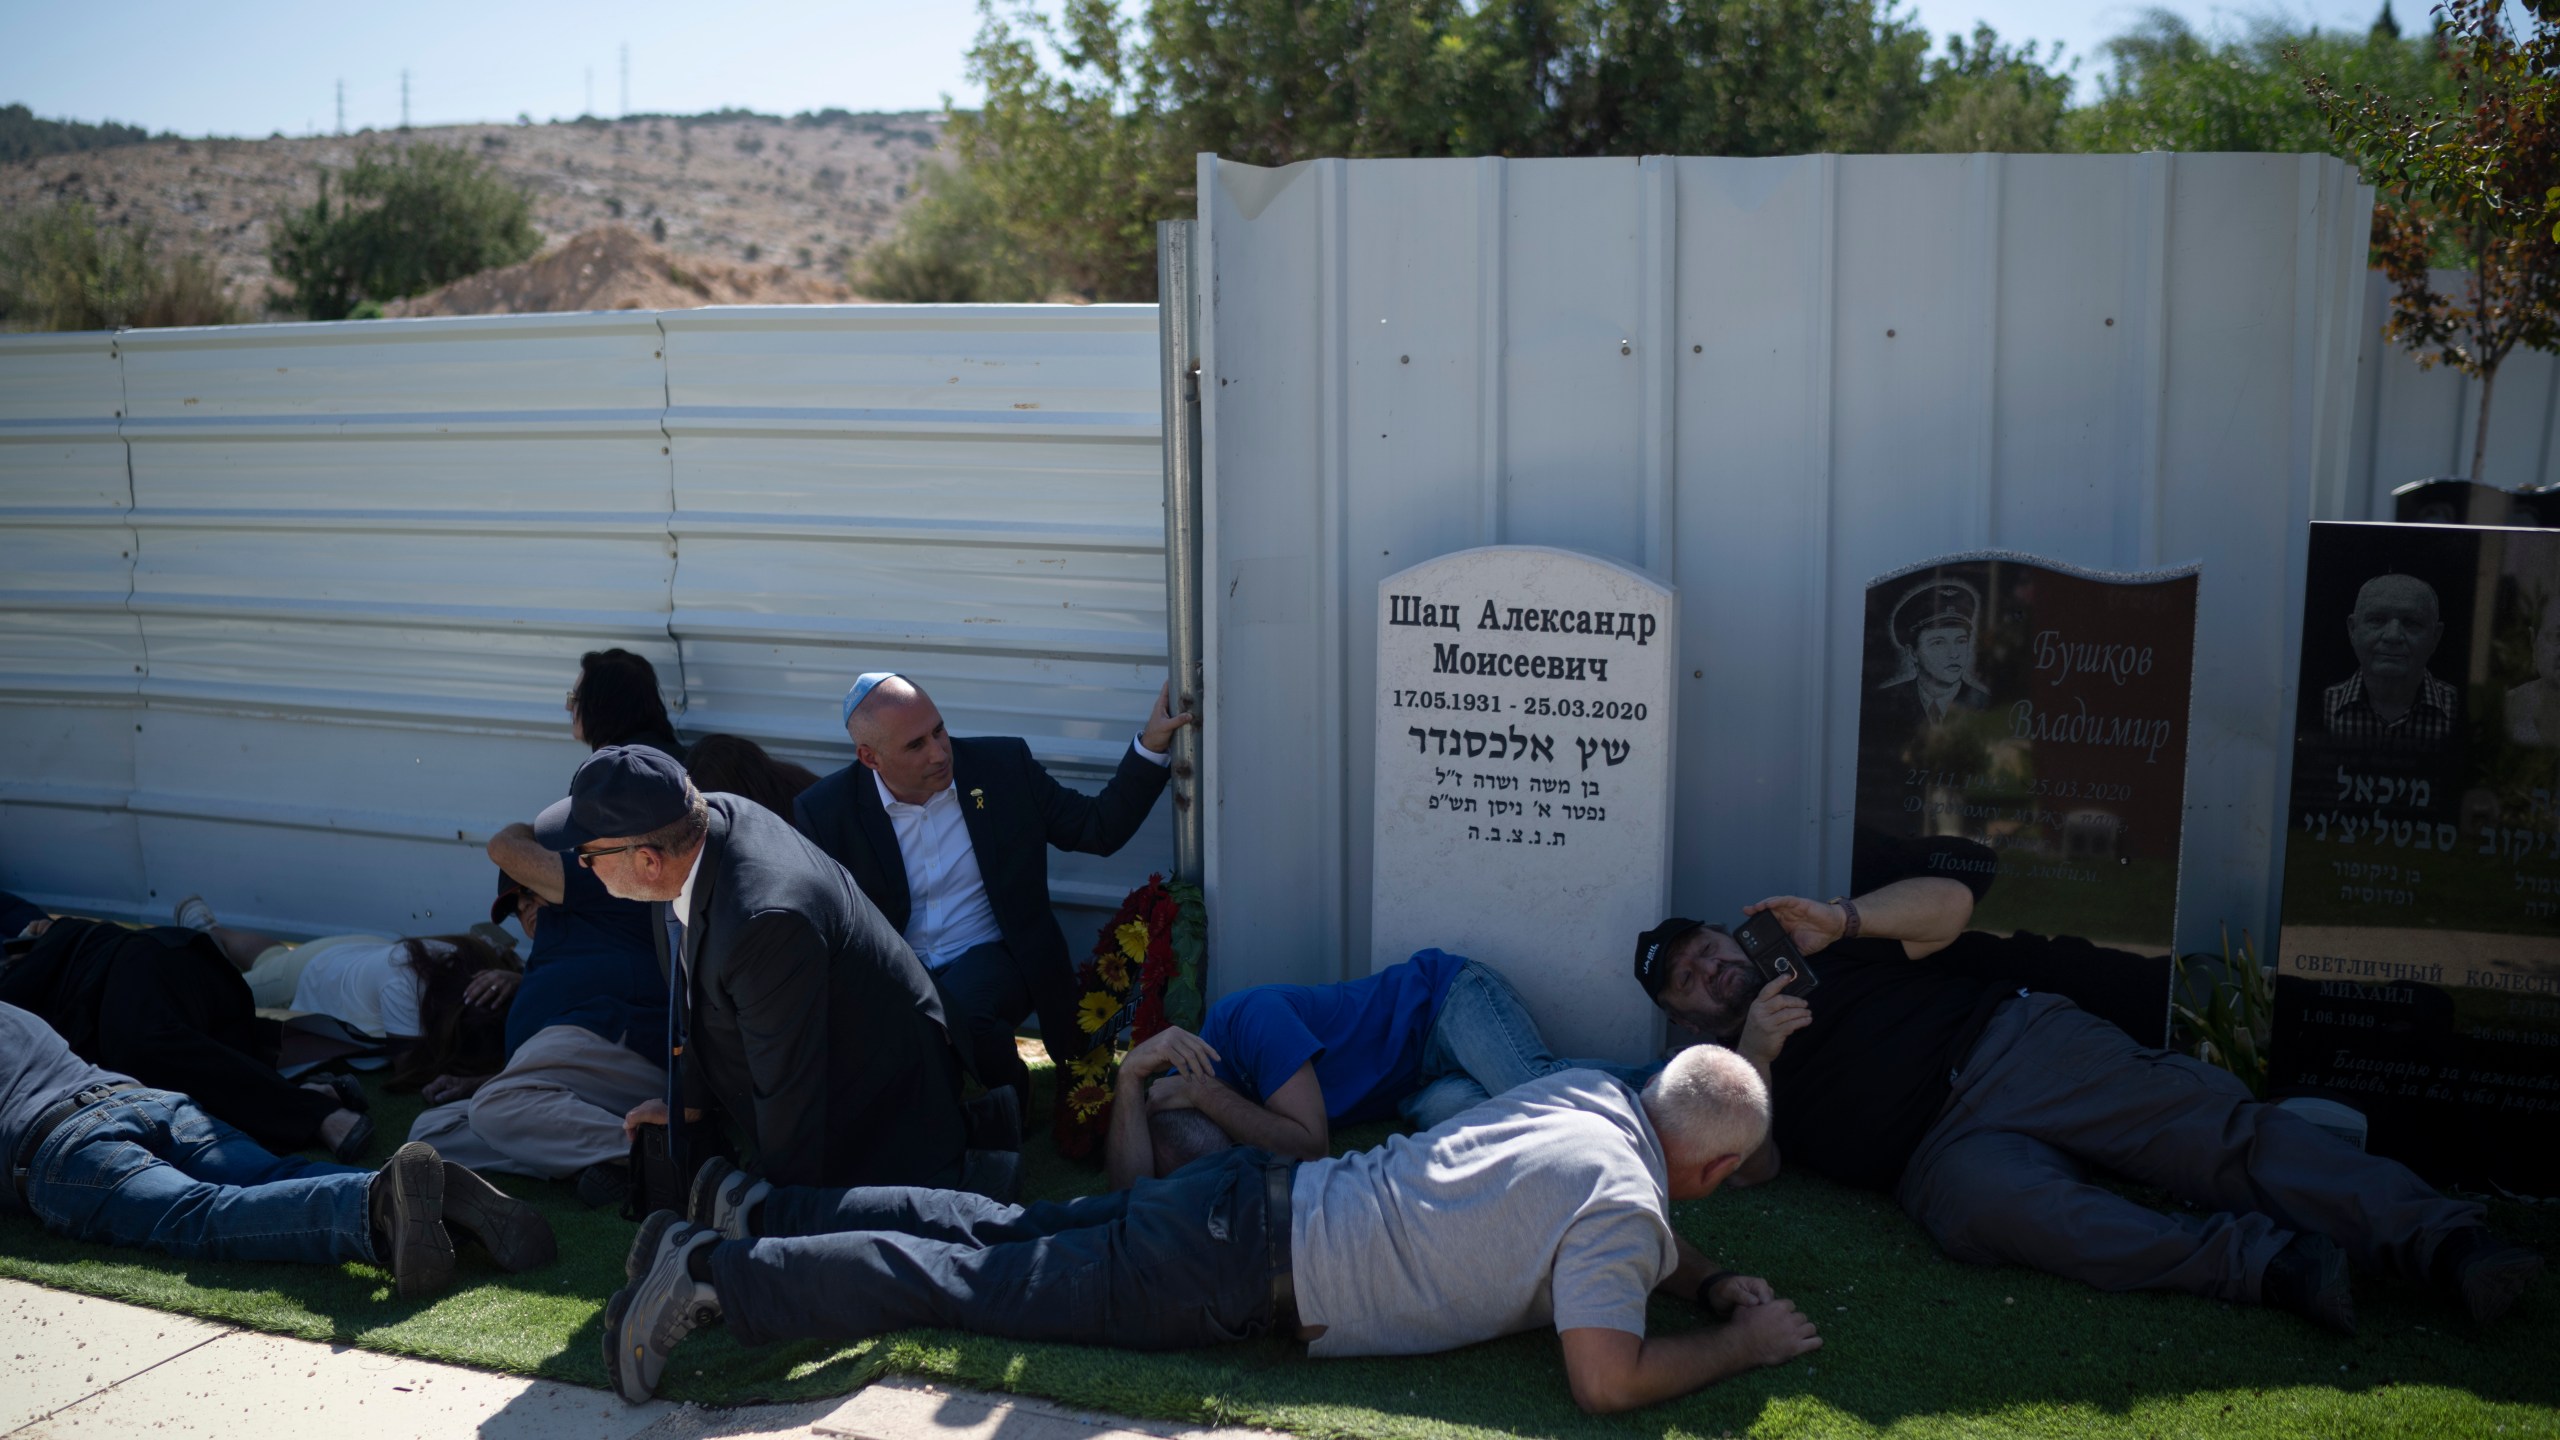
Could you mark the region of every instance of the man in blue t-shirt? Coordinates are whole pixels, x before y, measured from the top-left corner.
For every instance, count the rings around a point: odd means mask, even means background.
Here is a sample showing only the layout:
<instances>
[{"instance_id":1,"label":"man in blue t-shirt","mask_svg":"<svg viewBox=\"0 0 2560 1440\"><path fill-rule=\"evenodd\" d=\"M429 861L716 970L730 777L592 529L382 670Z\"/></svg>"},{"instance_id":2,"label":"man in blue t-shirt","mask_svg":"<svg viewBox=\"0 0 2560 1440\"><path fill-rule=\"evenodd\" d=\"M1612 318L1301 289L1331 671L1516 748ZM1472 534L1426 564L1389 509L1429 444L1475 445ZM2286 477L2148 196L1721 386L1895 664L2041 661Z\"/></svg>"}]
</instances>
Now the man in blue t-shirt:
<instances>
[{"instance_id":1,"label":"man in blue t-shirt","mask_svg":"<svg viewBox=\"0 0 2560 1440\"><path fill-rule=\"evenodd\" d=\"M1169 1173L1207 1152L1235 1143L1302 1160L1329 1154L1331 1127L1399 1115L1427 1129L1488 1098L1545 1075L1573 1068L1598 1069L1639 1087L1660 1065L1631 1066L1596 1060L1558 1059L1549 1051L1516 991L1493 967L1434 948L1358 980L1323 986L1265 985L1240 990L1212 1005L1197 1036L1173 1026L1133 1048L1120 1070L1105 1159L1113 1188Z\"/></svg>"},{"instance_id":2,"label":"man in blue t-shirt","mask_svg":"<svg viewBox=\"0 0 2560 1440\"><path fill-rule=\"evenodd\" d=\"M440 1079L425 1092L434 1107L421 1113L410 1135L474 1167L548 1178L578 1177L580 1198L597 1205L616 1202L627 1185L628 1138L623 1118L644 1101L664 1098L668 1059L666 984L657 964L648 905L614 898L588 869L568 865L533 839L529 826L514 825L499 833L487 848L504 873L492 921L514 913L532 941L523 981L508 1010L506 1066L486 1080Z\"/></svg>"}]
</instances>

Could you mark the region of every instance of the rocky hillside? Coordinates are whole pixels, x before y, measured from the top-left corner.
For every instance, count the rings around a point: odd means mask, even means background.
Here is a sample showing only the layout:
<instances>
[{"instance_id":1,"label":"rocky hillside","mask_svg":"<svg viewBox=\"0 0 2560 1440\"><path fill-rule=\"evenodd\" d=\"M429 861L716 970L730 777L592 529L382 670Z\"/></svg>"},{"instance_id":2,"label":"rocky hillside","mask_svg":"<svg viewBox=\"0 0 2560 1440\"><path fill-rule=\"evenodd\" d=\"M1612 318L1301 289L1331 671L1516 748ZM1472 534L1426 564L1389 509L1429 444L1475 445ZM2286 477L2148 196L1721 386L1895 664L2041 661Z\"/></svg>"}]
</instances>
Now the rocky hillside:
<instances>
[{"instance_id":1,"label":"rocky hillside","mask_svg":"<svg viewBox=\"0 0 2560 1440\"><path fill-rule=\"evenodd\" d=\"M833 111L787 119L738 114L526 125L469 125L337 137L212 140L167 139L0 164L0 211L58 198L84 198L108 220L150 224L164 245L208 252L251 313L261 309L271 278L266 258L269 219L280 207L309 203L322 170L345 167L362 147L426 143L470 147L530 192L547 249L593 227L618 222L674 255L769 271L777 265L820 288L841 280L846 263L888 228L940 136L938 113L860 114Z\"/></svg>"}]
</instances>

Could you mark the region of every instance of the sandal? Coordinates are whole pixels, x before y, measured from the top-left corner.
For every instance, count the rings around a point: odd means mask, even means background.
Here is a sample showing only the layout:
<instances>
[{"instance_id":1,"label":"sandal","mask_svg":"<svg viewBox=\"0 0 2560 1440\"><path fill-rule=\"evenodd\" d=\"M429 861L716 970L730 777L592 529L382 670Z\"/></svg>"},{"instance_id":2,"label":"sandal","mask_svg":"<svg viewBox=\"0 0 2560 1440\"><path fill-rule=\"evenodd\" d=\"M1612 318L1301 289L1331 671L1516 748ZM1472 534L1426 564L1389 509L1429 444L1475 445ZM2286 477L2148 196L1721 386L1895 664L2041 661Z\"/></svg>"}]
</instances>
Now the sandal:
<instances>
[{"instance_id":1,"label":"sandal","mask_svg":"<svg viewBox=\"0 0 2560 1440\"><path fill-rule=\"evenodd\" d=\"M370 1101L360 1081L353 1076L342 1072L311 1075L303 1082L306 1087L313 1084L325 1085L333 1094L341 1108L362 1114L370 1111Z\"/></svg>"},{"instance_id":2,"label":"sandal","mask_svg":"<svg viewBox=\"0 0 2560 1440\"><path fill-rule=\"evenodd\" d=\"M339 1143L331 1148L332 1157L338 1164L354 1165L368 1150L375 1136L375 1127L370 1119L360 1115Z\"/></svg>"}]
</instances>

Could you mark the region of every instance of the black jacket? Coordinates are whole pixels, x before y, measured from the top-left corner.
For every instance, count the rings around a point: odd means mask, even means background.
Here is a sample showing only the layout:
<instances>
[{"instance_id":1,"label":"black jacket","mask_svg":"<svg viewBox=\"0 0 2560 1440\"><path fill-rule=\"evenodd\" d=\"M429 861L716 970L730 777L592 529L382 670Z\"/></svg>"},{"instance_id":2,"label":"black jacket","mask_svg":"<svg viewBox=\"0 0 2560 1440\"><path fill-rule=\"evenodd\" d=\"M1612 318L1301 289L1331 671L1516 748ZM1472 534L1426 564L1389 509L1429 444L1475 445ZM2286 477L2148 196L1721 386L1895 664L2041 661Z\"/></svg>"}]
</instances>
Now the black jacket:
<instances>
[{"instance_id":1,"label":"black jacket","mask_svg":"<svg viewBox=\"0 0 2560 1440\"><path fill-rule=\"evenodd\" d=\"M1070 950L1049 903L1047 847L1100 855L1112 855L1136 833L1168 781L1169 769L1127 749L1114 776L1098 796L1089 796L1056 782L1017 737L982 737L952 741L954 781L974 853L997 923L1034 999L1048 1052L1062 1063L1082 1055L1086 1036L1074 1019L1077 1000ZM795 818L801 830L850 873L893 928L903 932L912 910L904 861L872 773L857 761L823 779L796 797Z\"/></svg>"},{"instance_id":2,"label":"black jacket","mask_svg":"<svg viewBox=\"0 0 2560 1440\"><path fill-rule=\"evenodd\" d=\"M691 894L692 921L685 929L690 1034L680 1077L686 1101L717 1108L752 1161L776 1184L840 1186L954 1184L967 1140L958 1061L950 1045L937 989L905 943L839 866L779 817L740 796L709 795L709 831ZM662 967L666 961L666 905L658 905L653 928Z\"/></svg>"}]
</instances>

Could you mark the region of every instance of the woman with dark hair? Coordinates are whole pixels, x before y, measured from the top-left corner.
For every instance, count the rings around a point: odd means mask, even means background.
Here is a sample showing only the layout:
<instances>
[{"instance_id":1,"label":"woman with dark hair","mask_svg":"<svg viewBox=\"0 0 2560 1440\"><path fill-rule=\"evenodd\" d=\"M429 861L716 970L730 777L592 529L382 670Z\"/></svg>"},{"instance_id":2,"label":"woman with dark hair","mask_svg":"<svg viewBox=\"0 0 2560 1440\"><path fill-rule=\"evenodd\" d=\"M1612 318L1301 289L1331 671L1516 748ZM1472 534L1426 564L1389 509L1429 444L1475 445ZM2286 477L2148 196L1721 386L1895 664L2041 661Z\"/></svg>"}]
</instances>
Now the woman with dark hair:
<instances>
[{"instance_id":1,"label":"woman with dark hair","mask_svg":"<svg viewBox=\"0 0 2560 1440\"><path fill-rule=\"evenodd\" d=\"M565 707L571 717L573 737L593 750L633 743L649 745L680 761L686 760L686 748L678 741L660 692L654 667L644 656L619 648L586 652L581 658L578 682L567 694Z\"/></svg>"},{"instance_id":2,"label":"woman with dark hair","mask_svg":"<svg viewBox=\"0 0 2560 1440\"><path fill-rule=\"evenodd\" d=\"M715 733L698 738L684 760L696 788L703 793L730 793L746 798L788 821L793 815L792 799L819 779L814 772L800 765L774 757L752 741L733 735Z\"/></svg>"}]
</instances>

